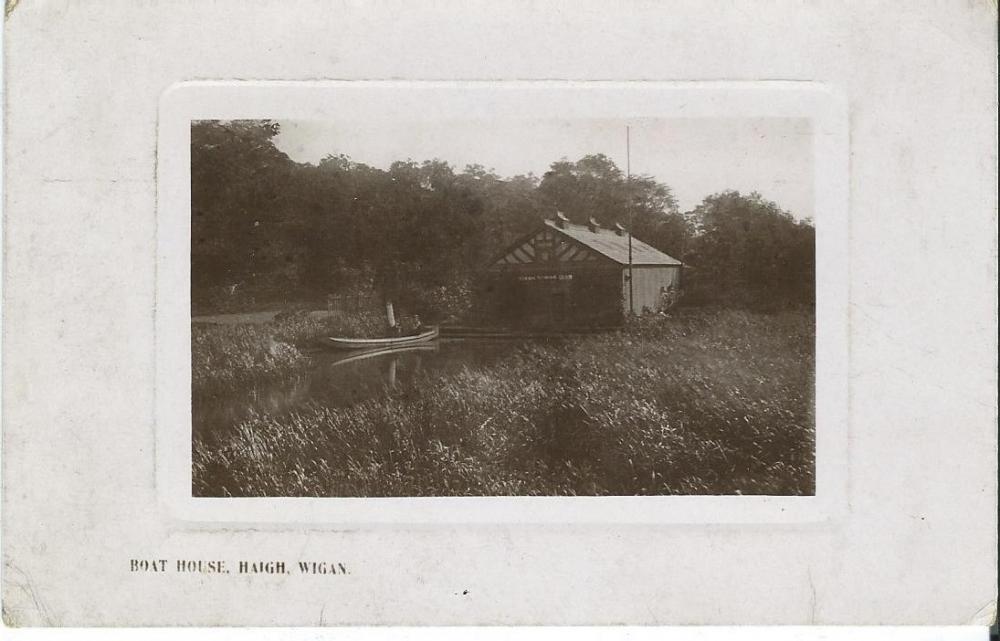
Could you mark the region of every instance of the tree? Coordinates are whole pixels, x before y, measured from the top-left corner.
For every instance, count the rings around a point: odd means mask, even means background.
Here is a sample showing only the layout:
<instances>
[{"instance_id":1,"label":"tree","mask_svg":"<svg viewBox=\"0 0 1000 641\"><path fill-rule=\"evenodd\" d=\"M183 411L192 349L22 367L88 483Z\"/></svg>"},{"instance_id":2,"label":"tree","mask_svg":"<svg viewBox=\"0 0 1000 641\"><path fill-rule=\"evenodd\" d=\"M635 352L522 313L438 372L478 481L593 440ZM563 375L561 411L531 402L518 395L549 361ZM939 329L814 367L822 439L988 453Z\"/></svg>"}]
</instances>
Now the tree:
<instances>
[{"instance_id":1,"label":"tree","mask_svg":"<svg viewBox=\"0 0 1000 641\"><path fill-rule=\"evenodd\" d=\"M278 124L268 120L195 121L191 129L192 249L192 284L196 291L226 285L234 288L250 284L274 270L267 263L272 256L292 249L270 230L285 219L279 203L290 193L287 182L296 165L273 145L273 139L279 132Z\"/></svg>"},{"instance_id":2,"label":"tree","mask_svg":"<svg viewBox=\"0 0 1000 641\"><path fill-rule=\"evenodd\" d=\"M295 163L273 145L279 125L269 120L195 121L191 129L192 245L192 298L200 302L225 289L245 291L262 302L315 300L328 293L358 288L360 279L375 286L385 301L418 306L429 292L442 299L468 289L472 275L511 242L559 210L580 225L593 218L604 227L628 223L630 210L634 236L693 266L694 282L713 298L742 304L754 300L811 301L814 270L814 231L810 223L800 222L758 194L746 196L732 191L711 195L693 210L681 215L669 187L646 175L627 177L606 155L588 155L576 161L557 160L540 179L532 174L504 178L484 166L472 164L459 171L441 159L396 161L385 170L360 163L343 154L325 156L318 164Z\"/></svg>"},{"instance_id":3,"label":"tree","mask_svg":"<svg viewBox=\"0 0 1000 641\"><path fill-rule=\"evenodd\" d=\"M726 191L706 197L688 216L695 232L687 257L695 267L698 281L714 295L738 302L756 301L766 303L811 303L814 297L815 257L815 230L809 222L796 220L793 216L755 192L745 196L736 191Z\"/></svg>"},{"instance_id":4,"label":"tree","mask_svg":"<svg viewBox=\"0 0 1000 641\"><path fill-rule=\"evenodd\" d=\"M631 176L631 181L605 154L587 155L574 163L564 160L556 161L545 174L538 188L542 201L548 208L561 211L573 222L584 225L591 217L604 227L611 227L617 223L627 226L631 223L631 230L634 235L669 253L683 251L686 247L689 231L688 226L678 212L676 201L669 187L646 175Z\"/></svg>"}]
</instances>

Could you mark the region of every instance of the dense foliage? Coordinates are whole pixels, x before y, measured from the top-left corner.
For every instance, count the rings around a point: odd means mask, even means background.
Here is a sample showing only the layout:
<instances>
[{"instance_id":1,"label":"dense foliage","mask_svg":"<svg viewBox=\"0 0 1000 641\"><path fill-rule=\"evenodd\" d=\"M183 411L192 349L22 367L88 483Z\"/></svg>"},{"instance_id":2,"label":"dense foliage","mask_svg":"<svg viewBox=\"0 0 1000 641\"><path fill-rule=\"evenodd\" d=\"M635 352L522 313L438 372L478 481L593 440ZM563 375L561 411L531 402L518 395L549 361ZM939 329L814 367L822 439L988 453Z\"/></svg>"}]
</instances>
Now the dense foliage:
<instances>
[{"instance_id":1,"label":"dense foliage","mask_svg":"<svg viewBox=\"0 0 1000 641\"><path fill-rule=\"evenodd\" d=\"M805 310L772 314L703 309L637 319L621 332L554 344L534 344L490 365L465 367L447 375L428 374L389 394L348 407L309 406L293 412L255 415L228 430L194 438L193 491L200 496L403 496L450 495L810 494L814 492L813 316Z\"/></svg>"},{"instance_id":2,"label":"dense foliage","mask_svg":"<svg viewBox=\"0 0 1000 641\"><path fill-rule=\"evenodd\" d=\"M590 155L575 161L557 160L541 178L531 175L503 178L475 164L460 171L439 160L394 162L388 169L374 168L341 155L325 157L318 165L296 163L273 145L280 126L272 121L199 121L192 124L192 301L200 311L236 311L309 300L316 302L367 283L382 297L405 303L443 306L416 313L458 313L469 306L467 294L479 268L507 244L559 210L579 224L592 217L605 226L624 221L630 208L636 236L691 265L691 301L723 300L738 305L812 304L814 265L814 229L756 194L723 193L712 195L692 211L680 213L669 187L648 176L634 176L629 184L621 170L605 155Z\"/></svg>"}]
</instances>

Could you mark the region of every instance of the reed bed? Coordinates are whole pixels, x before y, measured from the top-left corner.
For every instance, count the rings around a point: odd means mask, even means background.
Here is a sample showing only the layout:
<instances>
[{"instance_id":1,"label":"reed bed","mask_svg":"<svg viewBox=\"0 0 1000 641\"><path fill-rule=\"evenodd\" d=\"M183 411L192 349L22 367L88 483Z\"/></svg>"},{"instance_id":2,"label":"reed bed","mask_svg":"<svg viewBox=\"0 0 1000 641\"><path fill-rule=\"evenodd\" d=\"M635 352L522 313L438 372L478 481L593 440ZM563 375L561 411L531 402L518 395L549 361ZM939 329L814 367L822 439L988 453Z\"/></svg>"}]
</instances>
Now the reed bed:
<instances>
[{"instance_id":1,"label":"reed bed","mask_svg":"<svg viewBox=\"0 0 1000 641\"><path fill-rule=\"evenodd\" d=\"M192 324L192 383L195 394L250 386L287 377L311 364L304 352L315 348L319 339L328 336L355 337L380 336L386 333L385 316L370 312L334 315L319 317L303 312L282 313L273 321L267 323L226 325ZM413 317L403 316L398 320L402 332L410 331L416 326Z\"/></svg>"},{"instance_id":2,"label":"reed bed","mask_svg":"<svg viewBox=\"0 0 1000 641\"><path fill-rule=\"evenodd\" d=\"M255 415L222 437L193 442L193 492L200 496L419 496L737 494L810 495L815 489L813 396L814 320L811 313L790 312L768 315L729 310L687 310L670 316L638 319L619 333L581 338L558 345L532 345L488 366L467 367L454 374L422 377L384 397L346 408L316 407L281 415ZM277 359L268 368L295 367L297 358ZM240 336L259 353L261 339Z\"/></svg>"}]
</instances>

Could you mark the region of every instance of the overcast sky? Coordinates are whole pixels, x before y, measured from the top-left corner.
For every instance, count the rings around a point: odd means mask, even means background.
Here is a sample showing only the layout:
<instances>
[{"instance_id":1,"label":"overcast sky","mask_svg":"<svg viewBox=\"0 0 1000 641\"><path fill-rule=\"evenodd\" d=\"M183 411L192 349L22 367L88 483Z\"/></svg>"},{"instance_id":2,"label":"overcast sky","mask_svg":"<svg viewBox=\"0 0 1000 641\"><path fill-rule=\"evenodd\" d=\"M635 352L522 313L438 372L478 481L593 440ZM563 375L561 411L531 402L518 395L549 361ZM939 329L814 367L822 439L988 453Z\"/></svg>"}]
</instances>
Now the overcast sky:
<instances>
[{"instance_id":1,"label":"overcast sky","mask_svg":"<svg viewBox=\"0 0 1000 641\"><path fill-rule=\"evenodd\" d=\"M810 125L805 119L689 119L609 120L496 120L487 122L470 120L321 122L315 121L280 121L281 131L274 143L296 161L316 163L325 156L345 154L353 160L385 169L395 160L446 160L459 171L469 164L480 164L504 177L532 172L541 178L552 162L563 158L574 161L587 154L606 153L624 172L626 165L625 127L631 126L631 165L633 174L648 174L671 187L682 211L693 208L707 195L730 188L745 192L757 191L798 218L813 217L813 170Z\"/></svg>"}]
</instances>

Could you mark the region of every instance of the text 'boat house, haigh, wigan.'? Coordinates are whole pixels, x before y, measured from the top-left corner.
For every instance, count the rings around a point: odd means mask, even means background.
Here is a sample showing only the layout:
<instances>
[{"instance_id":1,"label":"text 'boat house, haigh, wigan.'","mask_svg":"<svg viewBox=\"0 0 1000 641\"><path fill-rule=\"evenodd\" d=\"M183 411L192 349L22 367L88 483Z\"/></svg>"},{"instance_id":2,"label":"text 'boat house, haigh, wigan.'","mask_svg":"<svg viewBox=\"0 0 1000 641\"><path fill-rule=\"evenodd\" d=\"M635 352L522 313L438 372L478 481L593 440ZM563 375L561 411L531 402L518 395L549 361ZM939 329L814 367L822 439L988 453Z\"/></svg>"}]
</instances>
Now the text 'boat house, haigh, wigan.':
<instances>
[{"instance_id":1,"label":"text 'boat house, haigh, wigan.'","mask_svg":"<svg viewBox=\"0 0 1000 641\"><path fill-rule=\"evenodd\" d=\"M559 212L554 220L546 220L538 229L509 246L501 255L490 263L487 272L486 293L491 312L498 320L513 325L546 326L592 326L620 324L627 313L637 314L660 310L669 294L680 286L682 262L629 235L620 224L611 229L601 228L592 218L587 225L572 224Z\"/></svg>"}]
</instances>

